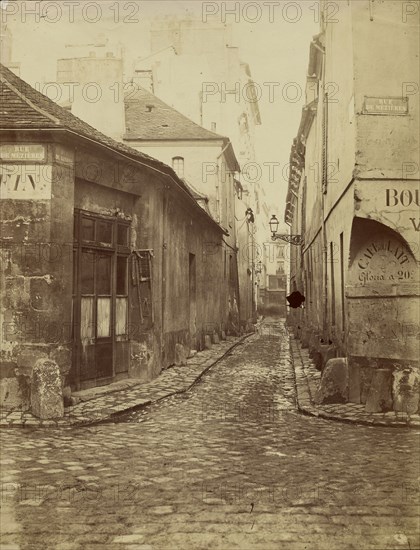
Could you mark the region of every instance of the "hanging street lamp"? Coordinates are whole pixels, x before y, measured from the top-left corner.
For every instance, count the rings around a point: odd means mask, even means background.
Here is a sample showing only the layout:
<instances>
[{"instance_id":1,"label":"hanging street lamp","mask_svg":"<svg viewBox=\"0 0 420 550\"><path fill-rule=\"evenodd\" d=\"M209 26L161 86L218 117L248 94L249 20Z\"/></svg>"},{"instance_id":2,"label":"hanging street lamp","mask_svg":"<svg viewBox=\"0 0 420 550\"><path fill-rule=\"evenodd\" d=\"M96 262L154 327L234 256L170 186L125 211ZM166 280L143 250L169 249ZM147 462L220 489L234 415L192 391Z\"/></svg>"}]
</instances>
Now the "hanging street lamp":
<instances>
[{"instance_id":1,"label":"hanging street lamp","mask_svg":"<svg viewBox=\"0 0 420 550\"><path fill-rule=\"evenodd\" d=\"M276 216L272 214L271 220L270 218L269 224L271 232L271 239L274 241L278 240L282 240L290 244L298 246L303 244L303 239L302 241L301 235L279 234L277 232L279 226L279 222Z\"/></svg>"}]
</instances>

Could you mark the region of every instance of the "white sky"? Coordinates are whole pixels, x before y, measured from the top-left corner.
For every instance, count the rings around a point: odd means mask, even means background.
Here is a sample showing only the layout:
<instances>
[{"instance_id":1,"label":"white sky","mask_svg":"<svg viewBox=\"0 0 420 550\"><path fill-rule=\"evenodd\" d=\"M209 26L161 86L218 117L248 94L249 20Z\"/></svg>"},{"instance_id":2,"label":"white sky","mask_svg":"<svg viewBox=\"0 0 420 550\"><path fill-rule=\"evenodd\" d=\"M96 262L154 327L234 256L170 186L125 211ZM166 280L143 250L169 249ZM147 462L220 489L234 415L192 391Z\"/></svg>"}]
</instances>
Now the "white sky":
<instances>
[{"instance_id":1,"label":"white sky","mask_svg":"<svg viewBox=\"0 0 420 550\"><path fill-rule=\"evenodd\" d=\"M97 0L98 12L94 6L85 11L89 19L94 19L96 14L101 15L95 23L83 20L83 11L90 2L83 0L71 2L59 1L25 2L8 0L9 8L2 10L2 22L7 22L13 33L13 61L21 62L21 77L33 85L37 82L56 81L56 59L66 56L65 43L93 43L98 36L108 37L113 44L119 41L125 45L128 60L147 55L149 47L148 23L153 16L165 14L183 14L188 11L202 18L203 11L214 12L221 20L233 25L233 44L239 46L241 59L249 64L254 81L263 92L259 104L263 124L258 129L256 148L259 162L279 162L281 167L288 165L291 143L297 132L304 100L304 90L311 37L318 32L318 14L319 4L316 0L284 1L234 2L202 2L198 0L119 1ZM274 169L275 182L266 188L268 203L279 210L282 219L287 183L279 166ZM27 10L37 9L39 14L48 13L48 18L41 18L37 24L35 15L25 11L25 4ZM267 82L275 82L274 93L270 102L268 86L263 85ZM268 168L263 166L264 179L268 181ZM224 13L224 9L236 10L236 15ZM302 95L294 101L296 93L300 88ZM17 9L15 16L9 16L8 12ZM282 90L289 94L289 100L282 95ZM74 10L74 23L71 22L71 10ZM61 18L57 9L57 4L61 11Z\"/></svg>"}]
</instances>

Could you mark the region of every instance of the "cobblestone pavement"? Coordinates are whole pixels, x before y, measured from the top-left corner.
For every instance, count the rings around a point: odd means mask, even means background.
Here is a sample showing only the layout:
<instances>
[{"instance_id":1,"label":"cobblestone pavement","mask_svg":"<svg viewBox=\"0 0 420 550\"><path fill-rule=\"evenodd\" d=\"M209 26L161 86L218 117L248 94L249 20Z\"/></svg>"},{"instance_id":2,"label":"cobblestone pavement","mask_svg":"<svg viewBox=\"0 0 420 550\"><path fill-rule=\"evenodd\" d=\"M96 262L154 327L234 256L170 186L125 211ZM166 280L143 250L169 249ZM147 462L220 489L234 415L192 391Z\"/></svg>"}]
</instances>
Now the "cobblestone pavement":
<instances>
[{"instance_id":1,"label":"cobblestone pavement","mask_svg":"<svg viewBox=\"0 0 420 550\"><path fill-rule=\"evenodd\" d=\"M177 550L199 549L242 550L419 549L418 513L419 489L418 432L414 430L347 424L301 415L296 408L295 381L288 340L262 332L247 339L207 372L190 391L164 400L144 410L128 414L114 423L59 429L2 430L2 550L23 549L56 550L109 549Z\"/></svg>"},{"instance_id":2,"label":"cobblestone pavement","mask_svg":"<svg viewBox=\"0 0 420 550\"><path fill-rule=\"evenodd\" d=\"M238 337L228 336L226 340L221 342L210 349L203 350L187 360L187 365L179 366L174 366L166 370L153 380L145 383L132 378L105 386L79 392L75 392L72 396L77 396L81 402L66 408L63 418L47 420L41 420L27 411L0 410L0 426L14 427L56 427L61 428L66 426L96 423L113 417L129 410L146 406L179 392L183 392L193 385L198 378L230 349L246 338L247 336Z\"/></svg>"}]
</instances>

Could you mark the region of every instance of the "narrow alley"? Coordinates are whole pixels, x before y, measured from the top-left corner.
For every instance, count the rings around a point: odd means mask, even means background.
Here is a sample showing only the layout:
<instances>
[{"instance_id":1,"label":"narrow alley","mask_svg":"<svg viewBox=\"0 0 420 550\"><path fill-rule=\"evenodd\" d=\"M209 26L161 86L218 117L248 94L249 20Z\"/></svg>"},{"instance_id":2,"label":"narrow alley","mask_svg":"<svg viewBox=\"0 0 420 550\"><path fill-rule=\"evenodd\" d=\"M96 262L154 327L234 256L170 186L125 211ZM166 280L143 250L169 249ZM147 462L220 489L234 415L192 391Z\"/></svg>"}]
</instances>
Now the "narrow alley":
<instances>
[{"instance_id":1,"label":"narrow alley","mask_svg":"<svg viewBox=\"0 0 420 550\"><path fill-rule=\"evenodd\" d=\"M117 421L92 426L62 429L24 429L2 430L2 550L55 549L59 550L118 549L167 550L171 549L310 550L331 548L385 550L418 548L418 466L416 458L418 431L411 429L387 428L340 423L301 415L296 408L295 384L288 339L280 321L271 320L212 367L191 390L142 410L119 417Z\"/></svg>"}]
</instances>

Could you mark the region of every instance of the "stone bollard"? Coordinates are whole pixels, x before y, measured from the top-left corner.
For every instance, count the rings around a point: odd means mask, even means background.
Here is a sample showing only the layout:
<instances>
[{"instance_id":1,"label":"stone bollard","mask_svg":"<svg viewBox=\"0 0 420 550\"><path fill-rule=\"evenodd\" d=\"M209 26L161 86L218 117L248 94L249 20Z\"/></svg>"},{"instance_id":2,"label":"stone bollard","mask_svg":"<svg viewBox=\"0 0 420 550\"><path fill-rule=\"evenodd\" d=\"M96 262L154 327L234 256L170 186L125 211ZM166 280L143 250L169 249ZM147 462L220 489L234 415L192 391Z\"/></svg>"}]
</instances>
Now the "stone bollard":
<instances>
[{"instance_id":1,"label":"stone bollard","mask_svg":"<svg viewBox=\"0 0 420 550\"><path fill-rule=\"evenodd\" d=\"M31 412L36 416L42 419L50 419L59 418L64 416L64 410L62 388L62 384L59 367L55 362L48 359L39 359L35 364L32 372L31 381Z\"/></svg>"},{"instance_id":2,"label":"stone bollard","mask_svg":"<svg viewBox=\"0 0 420 550\"><path fill-rule=\"evenodd\" d=\"M221 333L221 338L222 340L226 340L226 333L227 332L223 331Z\"/></svg>"},{"instance_id":3,"label":"stone bollard","mask_svg":"<svg viewBox=\"0 0 420 550\"><path fill-rule=\"evenodd\" d=\"M309 336L308 341L309 354L311 357L315 355L314 354L318 352L318 349L320 344L320 340L319 333L315 331L312 331Z\"/></svg>"},{"instance_id":4,"label":"stone bollard","mask_svg":"<svg viewBox=\"0 0 420 550\"><path fill-rule=\"evenodd\" d=\"M360 366L360 404L366 404L367 397L369 393L373 375L373 368L368 366Z\"/></svg>"},{"instance_id":5,"label":"stone bollard","mask_svg":"<svg viewBox=\"0 0 420 550\"><path fill-rule=\"evenodd\" d=\"M212 348L212 344L210 335L205 335L204 338L204 348L206 349L210 349Z\"/></svg>"},{"instance_id":6,"label":"stone bollard","mask_svg":"<svg viewBox=\"0 0 420 550\"><path fill-rule=\"evenodd\" d=\"M347 358L333 358L328 361L322 373L320 385L318 389L315 401L320 404L344 403L348 401L348 369Z\"/></svg>"},{"instance_id":7,"label":"stone bollard","mask_svg":"<svg viewBox=\"0 0 420 550\"><path fill-rule=\"evenodd\" d=\"M212 343L215 344L219 344L220 342L219 336L215 331L212 336Z\"/></svg>"},{"instance_id":8,"label":"stone bollard","mask_svg":"<svg viewBox=\"0 0 420 550\"><path fill-rule=\"evenodd\" d=\"M390 369L385 369L375 368L373 371L370 388L366 400L365 410L370 413L387 411L392 410L392 396L391 392L392 382L392 373Z\"/></svg>"},{"instance_id":9,"label":"stone bollard","mask_svg":"<svg viewBox=\"0 0 420 550\"><path fill-rule=\"evenodd\" d=\"M356 363L351 359L349 361L349 402L358 404L360 403L361 393L360 370L360 365Z\"/></svg>"},{"instance_id":10,"label":"stone bollard","mask_svg":"<svg viewBox=\"0 0 420 550\"><path fill-rule=\"evenodd\" d=\"M176 343L175 346L175 365L179 366L188 364L187 363L187 361L188 355L186 347L182 344L180 343Z\"/></svg>"},{"instance_id":11,"label":"stone bollard","mask_svg":"<svg viewBox=\"0 0 420 550\"><path fill-rule=\"evenodd\" d=\"M395 370L393 374L393 397L394 395L393 408L395 412L403 412L411 415L416 413L419 409L419 403L420 399L419 390L419 375L417 372L407 369L403 370Z\"/></svg>"},{"instance_id":12,"label":"stone bollard","mask_svg":"<svg viewBox=\"0 0 420 550\"><path fill-rule=\"evenodd\" d=\"M319 349L319 353L321 354L322 360L321 371L324 369L329 360L335 358L337 355L335 346L331 344L320 344Z\"/></svg>"},{"instance_id":13,"label":"stone bollard","mask_svg":"<svg viewBox=\"0 0 420 550\"><path fill-rule=\"evenodd\" d=\"M302 348L307 348L309 347L310 331L308 328L304 328L302 329L301 338L301 344Z\"/></svg>"}]
</instances>

